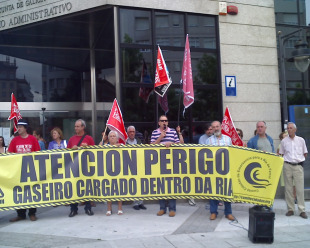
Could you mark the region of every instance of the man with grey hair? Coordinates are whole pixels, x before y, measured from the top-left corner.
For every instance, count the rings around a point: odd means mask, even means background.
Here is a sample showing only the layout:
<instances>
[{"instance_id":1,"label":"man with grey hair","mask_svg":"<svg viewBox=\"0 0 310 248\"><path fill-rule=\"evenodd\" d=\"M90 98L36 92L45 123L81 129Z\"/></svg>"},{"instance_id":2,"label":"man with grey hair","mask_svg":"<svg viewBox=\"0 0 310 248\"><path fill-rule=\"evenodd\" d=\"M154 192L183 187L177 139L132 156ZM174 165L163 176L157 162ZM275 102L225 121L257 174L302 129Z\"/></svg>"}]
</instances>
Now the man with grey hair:
<instances>
[{"instance_id":1,"label":"man with grey hair","mask_svg":"<svg viewBox=\"0 0 310 248\"><path fill-rule=\"evenodd\" d=\"M136 136L136 130L134 126L129 126L127 129L128 138L126 143L129 144L142 144L141 140L137 137Z\"/></svg>"},{"instance_id":2,"label":"man with grey hair","mask_svg":"<svg viewBox=\"0 0 310 248\"><path fill-rule=\"evenodd\" d=\"M142 144L141 140L137 137L135 137L136 135L136 130L134 126L129 126L127 129L128 138L126 144L134 145L137 144ZM136 210L140 210L141 209L145 210L148 209L144 206L143 201L144 200L139 200L141 201L134 201L134 206L132 207Z\"/></svg>"},{"instance_id":3,"label":"man with grey hair","mask_svg":"<svg viewBox=\"0 0 310 248\"><path fill-rule=\"evenodd\" d=\"M95 145L93 138L85 133L86 124L84 120L80 119L78 119L75 123L75 131L76 135L72 136L69 140L68 143L67 148L78 149L78 147L82 146L84 146L82 147ZM78 214L78 203L72 203L74 204L70 204L71 210L69 217L73 217ZM90 215L94 215L93 211L91 209L91 201L86 201L84 209L86 214L92 216Z\"/></svg>"},{"instance_id":4,"label":"man with grey hair","mask_svg":"<svg viewBox=\"0 0 310 248\"><path fill-rule=\"evenodd\" d=\"M284 161L284 165L283 170L285 185L285 197L287 205L288 211L285 216L290 216L294 215L295 206L294 201L293 187L295 182L297 202L298 206L299 214L302 218L307 219L308 217L306 214L304 198L304 173L303 164L308 153L305 141L302 137L297 136L296 133L297 128L294 122L289 122L287 126L288 136L281 141L281 145L279 151L280 154L283 155Z\"/></svg>"},{"instance_id":5,"label":"man with grey hair","mask_svg":"<svg viewBox=\"0 0 310 248\"><path fill-rule=\"evenodd\" d=\"M266 134L266 131L267 127L265 121L258 121L256 125L256 136L252 137L249 141L248 140L247 147L250 148L267 152L273 153L275 152L274 147L273 140L270 136Z\"/></svg>"},{"instance_id":6,"label":"man with grey hair","mask_svg":"<svg viewBox=\"0 0 310 248\"><path fill-rule=\"evenodd\" d=\"M226 135L222 134L221 129L222 131L221 124L219 121L214 121L211 123L212 129L214 134L212 136L207 139L206 143L207 145L222 146L227 146L232 145L232 142L230 137ZM210 211L211 215L210 216L210 220L214 220L216 219L218 214L217 210L218 210L219 201L217 200L211 200L210 198ZM226 218L231 221L235 220L234 216L232 214L231 202L225 202L224 200L224 207L225 205L224 213Z\"/></svg>"}]
</instances>

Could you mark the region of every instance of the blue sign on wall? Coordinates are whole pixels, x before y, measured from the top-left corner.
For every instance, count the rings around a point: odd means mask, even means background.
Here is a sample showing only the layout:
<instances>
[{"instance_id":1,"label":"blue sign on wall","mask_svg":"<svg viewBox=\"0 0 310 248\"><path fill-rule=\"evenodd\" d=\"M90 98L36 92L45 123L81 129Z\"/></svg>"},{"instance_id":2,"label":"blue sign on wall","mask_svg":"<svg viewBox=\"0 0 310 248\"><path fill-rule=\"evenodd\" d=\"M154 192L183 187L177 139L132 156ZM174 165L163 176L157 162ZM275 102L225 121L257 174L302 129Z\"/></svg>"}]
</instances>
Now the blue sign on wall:
<instances>
[{"instance_id":1,"label":"blue sign on wall","mask_svg":"<svg viewBox=\"0 0 310 248\"><path fill-rule=\"evenodd\" d=\"M226 92L226 96L236 96L236 76L225 76L225 82Z\"/></svg>"}]
</instances>

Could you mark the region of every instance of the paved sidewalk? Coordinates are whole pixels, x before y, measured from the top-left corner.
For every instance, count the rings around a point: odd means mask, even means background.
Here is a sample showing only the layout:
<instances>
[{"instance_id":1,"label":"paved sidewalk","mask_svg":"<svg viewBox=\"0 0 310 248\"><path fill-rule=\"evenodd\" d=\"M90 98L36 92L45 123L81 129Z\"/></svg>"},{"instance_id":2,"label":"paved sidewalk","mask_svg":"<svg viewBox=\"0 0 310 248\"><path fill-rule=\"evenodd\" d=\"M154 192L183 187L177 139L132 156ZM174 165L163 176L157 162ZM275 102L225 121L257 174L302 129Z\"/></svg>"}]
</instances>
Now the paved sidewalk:
<instances>
[{"instance_id":1,"label":"paved sidewalk","mask_svg":"<svg viewBox=\"0 0 310 248\"><path fill-rule=\"evenodd\" d=\"M155 215L159 209L159 204L146 204L148 210L134 210L131 205L123 205L124 215L117 216L117 205L113 204L114 213L109 217L105 216L106 204L99 203L94 209L95 215L90 217L84 213L83 207L79 207L79 214L72 218L67 217L71 209L67 206L39 208L37 213L38 221L32 222L28 219L15 223L10 223L9 219L16 216L16 211L0 211L0 247L41 247L65 248L100 247L169 247L187 248L206 247L210 248L215 247L227 248L234 247L309 247L310 237L310 219L303 219L297 215L286 217L286 205L284 200L277 199L274 204L275 218L274 241L271 245L262 243L254 244L248 238L249 208L254 205L233 203L233 214L238 221L232 222L228 221L223 215L223 207L219 207L219 217L214 221L209 221L208 203L201 201L195 206L189 206L185 201L177 203L177 214L173 219L167 215L159 217ZM310 210L310 202L306 202L306 209Z\"/></svg>"}]
</instances>

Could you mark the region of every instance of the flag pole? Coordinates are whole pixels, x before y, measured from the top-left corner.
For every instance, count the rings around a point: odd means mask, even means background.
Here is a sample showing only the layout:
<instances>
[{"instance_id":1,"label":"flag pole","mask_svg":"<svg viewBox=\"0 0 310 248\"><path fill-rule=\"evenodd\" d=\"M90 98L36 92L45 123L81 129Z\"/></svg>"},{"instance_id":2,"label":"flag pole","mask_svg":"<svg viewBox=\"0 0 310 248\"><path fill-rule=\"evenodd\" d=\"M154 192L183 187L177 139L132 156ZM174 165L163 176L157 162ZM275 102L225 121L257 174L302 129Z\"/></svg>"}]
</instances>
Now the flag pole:
<instances>
[{"instance_id":1,"label":"flag pole","mask_svg":"<svg viewBox=\"0 0 310 248\"><path fill-rule=\"evenodd\" d=\"M102 140L101 141L103 145L104 140L103 140L106 133L107 127L107 123L106 125L103 136L102 135Z\"/></svg>"},{"instance_id":2,"label":"flag pole","mask_svg":"<svg viewBox=\"0 0 310 248\"><path fill-rule=\"evenodd\" d=\"M180 112L181 99L182 93L182 79L180 82L180 89L179 98L178 111L177 126L179 126Z\"/></svg>"}]
</instances>

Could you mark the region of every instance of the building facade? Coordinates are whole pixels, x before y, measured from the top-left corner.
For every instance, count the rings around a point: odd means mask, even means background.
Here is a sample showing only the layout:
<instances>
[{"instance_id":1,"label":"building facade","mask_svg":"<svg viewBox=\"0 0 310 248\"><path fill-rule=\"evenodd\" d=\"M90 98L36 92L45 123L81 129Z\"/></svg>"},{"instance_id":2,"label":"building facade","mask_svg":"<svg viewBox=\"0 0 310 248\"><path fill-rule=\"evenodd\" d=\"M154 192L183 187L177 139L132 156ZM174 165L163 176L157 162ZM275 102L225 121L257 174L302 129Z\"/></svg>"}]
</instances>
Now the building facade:
<instances>
[{"instance_id":1,"label":"building facade","mask_svg":"<svg viewBox=\"0 0 310 248\"><path fill-rule=\"evenodd\" d=\"M273 0L255 1L235 1L226 3L238 7L239 13L235 15L219 15L219 1L206 0L190 1L103 1L97 0L83 1L75 0L67 1L40 0L36 1L11 1L0 8L0 56L1 65L8 63L15 64L16 69L15 82L8 83L7 79L1 80L1 88L12 87L1 93L0 120L1 126L8 126L7 117L10 106L10 92L18 93L19 85L29 86L21 91L28 95L22 98L17 97L22 115L31 119L32 126L46 125L46 138L51 127L58 126L64 130L66 137L70 137L73 131L73 121L78 118L85 118L89 124L88 131L99 141L101 132L105 125L113 99L116 97L120 103L125 123L135 125L141 133L156 128L158 115L163 114L155 94L151 95L147 104L139 95L139 90L153 87L158 44L161 48L173 82L168 91L169 117L171 126L176 126L178 118L178 103L181 91L179 83L181 77L185 38L188 33L191 49L195 96L195 102L185 115L179 114L181 127L189 130L190 136L201 132L201 127L206 121L221 120L224 110L228 105L236 126L244 130L246 140L252 136L257 120L265 120L268 124L268 131L276 140L281 129L280 103L274 4ZM225 76L236 76L237 96L226 96ZM144 62L151 80L140 80Z\"/></svg>"},{"instance_id":2,"label":"building facade","mask_svg":"<svg viewBox=\"0 0 310 248\"><path fill-rule=\"evenodd\" d=\"M138 131L147 139L153 129L157 127L158 116L164 113L159 104L160 99L153 92L147 102L138 94L150 92L153 87L158 45L161 47L173 83L167 91L169 125L175 127L179 121L182 129L188 130L189 140L201 133L204 124L213 120L222 120L224 108L229 107L235 126L243 130L245 142L253 136L257 121L264 120L267 124L267 132L275 141L275 146L279 144L279 134L284 129L283 108L283 83L279 78L279 69L281 52L279 48L279 30L284 36L302 28L301 32L285 41L285 58L294 48L295 42L302 37L310 42L310 34L307 30L310 15L309 4L304 0L253 0L219 1L215 0L175 1L76 0L13 0L0 3L0 128L6 128L11 126L7 120L10 110L10 96L13 91L18 101L22 116L28 118L33 128L44 127L46 141L50 140L49 131L56 126L62 129L67 139L73 134L75 120L81 118L86 119L88 132L99 142L114 99L118 99L126 126L135 125ZM286 80L285 88L287 93L288 108L292 109L288 120L295 120L306 140L310 139L310 129L306 123L310 91L308 72L299 73L292 63L285 62ZM180 85L186 33L188 34L191 50L195 97L195 103L182 116L183 106L179 107L179 100L182 96ZM221 3L238 7L238 13L234 15L221 13ZM235 86L236 96L228 94L227 76L236 78ZM310 171L306 169L306 186L310 188ZM305 115L298 115L299 111Z\"/></svg>"},{"instance_id":3,"label":"building facade","mask_svg":"<svg viewBox=\"0 0 310 248\"><path fill-rule=\"evenodd\" d=\"M293 121L297 126L297 135L301 136L305 139L309 148L310 136L310 118L309 114L310 102L310 97L309 67L299 68L293 63L287 60L292 57L292 52L298 48L294 46L297 44L304 44L306 49L310 49L310 1L304 0L284 1L286 0L275 0L275 11L278 48L279 65L283 62L283 68L279 67L281 100L282 106L282 123L284 123L286 118L289 121ZM310 199L310 171L309 162L307 159L304 167L305 177L306 198ZM286 114L284 110L289 111Z\"/></svg>"}]
</instances>

